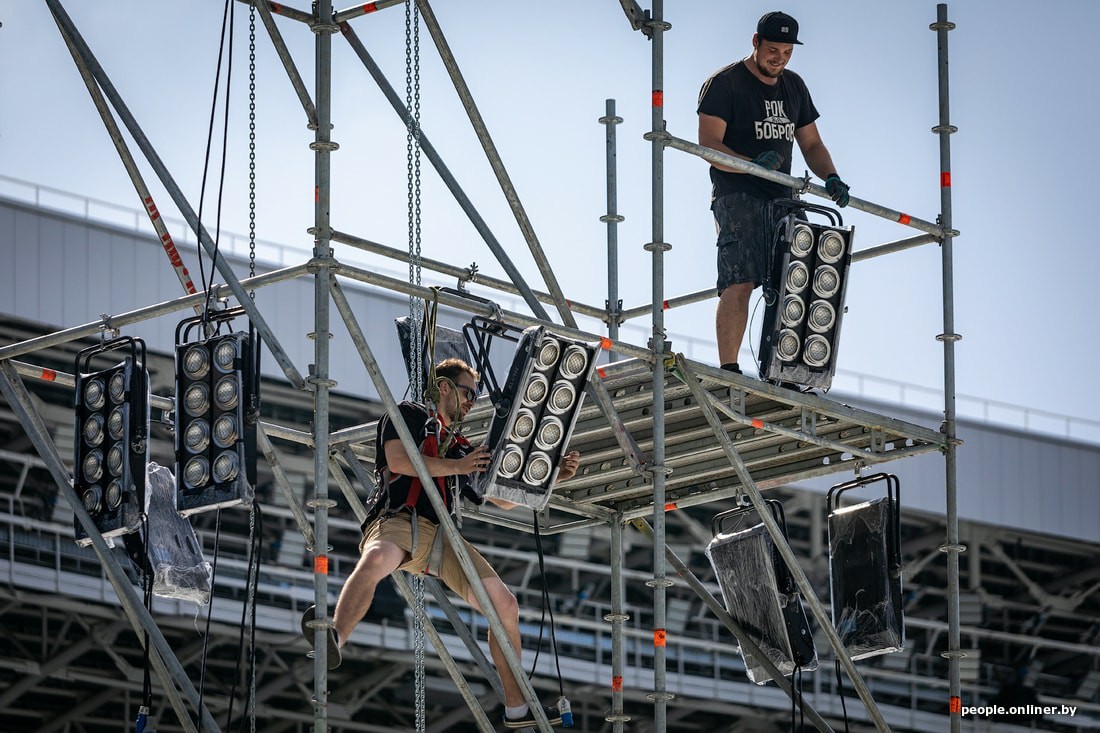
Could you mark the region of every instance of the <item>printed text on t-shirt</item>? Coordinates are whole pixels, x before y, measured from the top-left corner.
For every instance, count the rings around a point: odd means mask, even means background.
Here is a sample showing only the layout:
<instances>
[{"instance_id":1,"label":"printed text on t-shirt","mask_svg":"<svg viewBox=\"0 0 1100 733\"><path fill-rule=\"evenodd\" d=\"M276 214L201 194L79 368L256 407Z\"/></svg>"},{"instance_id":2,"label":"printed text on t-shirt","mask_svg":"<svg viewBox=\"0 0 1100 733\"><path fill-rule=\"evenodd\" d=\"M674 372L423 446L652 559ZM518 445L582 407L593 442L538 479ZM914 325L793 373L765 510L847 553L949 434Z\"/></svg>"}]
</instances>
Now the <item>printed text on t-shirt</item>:
<instances>
[{"instance_id":1,"label":"printed text on t-shirt","mask_svg":"<svg viewBox=\"0 0 1100 733\"><path fill-rule=\"evenodd\" d=\"M793 141L795 125L790 121L785 112L783 100L764 100L766 118L763 121L754 121L756 140L781 140Z\"/></svg>"}]
</instances>

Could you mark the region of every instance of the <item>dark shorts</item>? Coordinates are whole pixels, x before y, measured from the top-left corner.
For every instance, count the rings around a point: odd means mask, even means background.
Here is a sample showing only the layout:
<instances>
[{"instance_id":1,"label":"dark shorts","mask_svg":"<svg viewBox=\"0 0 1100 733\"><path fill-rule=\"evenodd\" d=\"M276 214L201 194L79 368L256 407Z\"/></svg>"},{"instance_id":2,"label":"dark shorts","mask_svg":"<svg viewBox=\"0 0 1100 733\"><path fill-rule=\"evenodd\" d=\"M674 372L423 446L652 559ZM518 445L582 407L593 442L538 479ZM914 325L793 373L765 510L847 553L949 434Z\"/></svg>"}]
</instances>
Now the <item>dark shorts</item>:
<instances>
[{"instance_id":1,"label":"dark shorts","mask_svg":"<svg viewBox=\"0 0 1100 733\"><path fill-rule=\"evenodd\" d=\"M712 204L717 234L717 291L719 295L729 285L745 283L761 284L770 266L769 241L774 235L774 226L768 226L766 220L768 200L743 193L730 193L716 199ZM791 210L781 207L773 207L774 220L778 221Z\"/></svg>"}]
</instances>

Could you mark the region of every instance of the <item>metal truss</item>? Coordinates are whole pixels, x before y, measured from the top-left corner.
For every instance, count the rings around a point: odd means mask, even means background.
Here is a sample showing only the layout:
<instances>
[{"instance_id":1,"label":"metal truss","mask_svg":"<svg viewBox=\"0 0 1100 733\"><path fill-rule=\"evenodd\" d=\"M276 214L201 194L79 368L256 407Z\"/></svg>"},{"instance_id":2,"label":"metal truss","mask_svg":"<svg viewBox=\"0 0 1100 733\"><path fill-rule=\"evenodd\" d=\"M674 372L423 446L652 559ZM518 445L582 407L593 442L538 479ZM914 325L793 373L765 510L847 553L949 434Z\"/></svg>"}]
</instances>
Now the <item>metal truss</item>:
<instances>
[{"instance_id":1,"label":"metal truss","mask_svg":"<svg viewBox=\"0 0 1100 733\"><path fill-rule=\"evenodd\" d=\"M664 150L669 147L819 196L825 191L808 181L767 171L668 134L663 116L663 37L670 29L659 0L643 13L635 3L622 3L632 26L648 37L653 54L651 157L652 191L652 304L623 311L612 291L604 309L572 306L564 297L427 0L415 0L543 278L546 292L537 293L527 284L423 134L420 139L424 151L512 281L510 285L478 277L480 284L519 292L534 316L504 311L461 294L440 293L441 304L516 326L545 324L566 336L600 341L605 349L628 359L601 368L588 392L595 398L582 415L573 444L586 452L579 476L556 491L542 530L550 534L591 527L608 529L614 586L621 587L623 526L628 521L652 538L653 690L645 695L653 704L653 730L668 730L670 693L666 675L669 563L682 575L687 566L665 546L670 511L743 495L762 507L761 491L803 478L830 474L933 451L946 455L947 514L947 592L952 731L959 731L960 656L958 555L965 549L959 540L955 479L954 342L953 313L949 134L954 131L947 120L947 7L940 4L934 28L939 42L941 167L945 182L937 224L854 197L850 206L916 228L924 234L862 252L864 258L936 240L943 253L944 297L945 420L939 432L814 396L794 393L689 361L671 353L664 327L664 309L702 298L699 293L666 300L664 289ZM246 280L240 280L224 258L215 258L226 291L246 310L292 388L312 394L313 412L309 430L264 423L259 445L313 559L318 634L330 626L328 578L330 479L360 514L354 481L365 482L362 461L370 462L373 422L334 432L330 428L330 322L333 308L343 321L422 482L432 482L365 336L343 292L342 280L363 282L421 298L430 290L341 263L334 255L333 242L379 249L334 229L329 217L330 157L339 147L331 138L331 37L342 34L408 127L415 124L349 25L352 18L401 2L378 2L335 13L330 0L318 0L310 14L264 0L253 0L315 134L316 196L313 257L306 263ZM185 730L192 730L187 707L199 708L199 694L75 494L70 475L22 379L59 376L14 358L199 304L208 294L199 293L0 348L0 387L75 515L88 532L133 628L149 634L156 672ZM215 245L59 1L45 0L126 166L154 221L157 212L112 115L113 110L212 258ZM302 277L312 277L315 291L314 363L305 377L292 362L247 291ZM824 634L878 730L890 730L861 676L846 654L810 582L769 513L760 513ZM273 13L307 24L316 38L317 78L312 98L274 22ZM302 506L290 488L272 439L301 443L313 451L313 496ZM630 719L623 711L624 608L620 589L605 620L611 623L614 665L609 723L615 733ZM615 327L628 317L647 315L652 323L652 340L641 347L579 329L573 313L593 310ZM439 496L428 492L494 636L508 639ZM319 643L313 665L313 725L316 732L328 730L329 684L325 645ZM482 732L493 729L459 665L440 642L440 657ZM551 729L515 650L503 643L506 658L544 733ZM706 592L699 595L743 644L752 644ZM474 439L485 429L489 405L481 405L470 415ZM484 512L485 521L528 531L532 526ZM819 731L831 730L826 720L803 701L803 708ZM474 637L468 636L468 650L488 672ZM609 184L609 251L616 216ZM203 730L217 730L207 710L201 709ZM790 683L772 669L779 688L792 695ZM552 304L561 323L553 323L542 303ZM614 108L610 106L604 122L613 132ZM171 399L159 397L154 406L171 408ZM396 579L403 595L410 595L405 581Z\"/></svg>"}]
</instances>

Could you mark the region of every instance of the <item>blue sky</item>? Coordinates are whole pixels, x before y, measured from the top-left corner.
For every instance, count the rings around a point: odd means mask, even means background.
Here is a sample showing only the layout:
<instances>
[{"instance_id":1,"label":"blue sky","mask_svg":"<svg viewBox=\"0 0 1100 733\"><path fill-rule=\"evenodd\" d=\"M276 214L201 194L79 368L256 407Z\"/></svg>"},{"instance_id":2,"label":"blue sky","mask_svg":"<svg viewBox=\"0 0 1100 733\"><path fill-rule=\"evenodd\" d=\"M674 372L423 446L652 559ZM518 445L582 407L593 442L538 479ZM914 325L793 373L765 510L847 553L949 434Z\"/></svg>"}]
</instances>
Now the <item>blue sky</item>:
<instances>
[{"instance_id":1,"label":"blue sky","mask_svg":"<svg viewBox=\"0 0 1100 733\"><path fill-rule=\"evenodd\" d=\"M1079 29L1100 26L1100 2L1052 0L1038 16L1033 3L964 1L951 4L951 121L960 131L952 138L955 244L958 392L1089 419L1100 411L1098 330L1092 318L1100 256L1092 226L1091 172L1100 168L1100 145L1076 127L1097 117L1095 61L1089 43L1038 26L1050 18ZM607 98L615 98L624 123L618 127L621 293L627 308L650 300L649 157L650 43L630 28L616 0L567 0L552 4L471 0L436 4L436 13L568 297L599 306L606 299L604 128L597 123ZM695 140L697 89L712 71L747 54L756 21L764 11L782 8L800 20L803 41L789 66L805 78L820 112L819 129L853 195L934 220L939 207L936 87L935 3L875 2L677 0L666 4L665 106L670 133ZM70 3L65 6L193 204L197 202L222 3L152 3L124 0ZM10 1L0 12L0 173L134 207L139 204L44 4ZM942 384L940 250L935 244L853 266L839 368L938 389ZM333 224L337 229L405 248L405 136L402 126L342 38L335 37L334 82ZM305 118L261 27L258 42L258 236L290 245L311 246L313 164ZM421 32L422 127L533 286L538 274L426 31ZM666 297L712 287L715 246L705 163L679 152L666 152ZM424 161L423 254L500 275L502 270ZM224 228L243 233L247 226L247 8L239 5ZM356 31L404 97L404 11L397 7L354 21ZM859 249L908 236L913 230L846 210ZM669 331L713 340L712 301L666 314ZM310 87L313 74L312 34L298 23L282 20L279 25ZM169 199L147 171L161 210L172 214ZM713 362L705 348L696 347L695 357Z\"/></svg>"}]
</instances>

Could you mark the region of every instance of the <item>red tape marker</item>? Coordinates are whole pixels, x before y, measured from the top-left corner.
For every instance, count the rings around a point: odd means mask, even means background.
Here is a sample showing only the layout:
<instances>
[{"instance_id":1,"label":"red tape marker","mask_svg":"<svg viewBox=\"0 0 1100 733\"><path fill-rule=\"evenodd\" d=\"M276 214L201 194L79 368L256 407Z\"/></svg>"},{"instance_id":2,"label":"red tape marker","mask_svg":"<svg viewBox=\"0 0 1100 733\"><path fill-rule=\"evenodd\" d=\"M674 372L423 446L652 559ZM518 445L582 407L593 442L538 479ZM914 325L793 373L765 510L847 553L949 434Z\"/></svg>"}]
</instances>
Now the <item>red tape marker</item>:
<instances>
[{"instance_id":1,"label":"red tape marker","mask_svg":"<svg viewBox=\"0 0 1100 733\"><path fill-rule=\"evenodd\" d=\"M623 681L622 677L612 677L611 688L613 692L621 692L623 689Z\"/></svg>"},{"instance_id":2,"label":"red tape marker","mask_svg":"<svg viewBox=\"0 0 1100 733\"><path fill-rule=\"evenodd\" d=\"M664 508L666 512L673 511L679 508L675 502L669 502L671 503L666 503Z\"/></svg>"},{"instance_id":3,"label":"red tape marker","mask_svg":"<svg viewBox=\"0 0 1100 733\"><path fill-rule=\"evenodd\" d=\"M328 557L324 555L319 555L314 558L314 572L323 575L327 575L329 570Z\"/></svg>"},{"instance_id":4,"label":"red tape marker","mask_svg":"<svg viewBox=\"0 0 1100 733\"><path fill-rule=\"evenodd\" d=\"M904 225L908 225L911 221L910 215L904 213L900 213L898 218L898 222Z\"/></svg>"},{"instance_id":5,"label":"red tape marker","mask_svg":"<svg viewBox=\"0 0 1100 733\"><path fill-rule=\"evenodd\" d=\"M669 303L666 299L662 303L662 310L667 310L670 308Z\"/></svg>"},{"instance_id":6,"label":"red tape marker","mask_svg":"<svg viewBox=\"0 0 1100 733\"><path fill-rule=\"evenodd\" d=\"M960 714L962 706L961 705L961 698L957 696L951 696L949 702L949 712L952 714Z\"/></svg>"},{"instance_id":7,"label":"red tape marker","mask_svg":"<svg viewBox=\"0 0 1100 733\"><path fill-rule=\"evenodd\" d=\"M49 381L52 382L56 380L57 374L54 370L50 369L43 368L40 378L45 381Z\"/></svg>"},{"instance_id":8,"label":"red tape marker","mask_svg":"<svg viewBox=\"0 0 1100 733\"><path fill-rule=\"evenodd\" d=\"M363 5L363 12L368 13L374 12L378 10L377 3L373 2Z\"/></svg>"},{"instance_id":9,"label":"red tape marker","mask_svg":"<svg viewBox=\"0 0 1100 733\"><path fill-rule=\"evenodd\" d=\"M596 369L598 375L601 379L606 378L606 373L604 368L602 367L597 367L597 371Z\"/></svg>"},{"instance_id":10,"label":"red tape marker","mask_svg":"<svg viewBox=\"0 0 1100 733\"><path fill-rule=\"evenodd\" d=\"M613 344L610 338L604 337L600 337L600 345L601 349L606 350L610 350Z\"/></svg>"},{"instance_id":11,"label":"red tape marker","mask_svg":"<svg viewBox=\"0 0 1100 733\"><path fill-rule=\"evenodd\" d=\"M948 188L946 187L951 187L951 171L941 172L941 187Z\"/></svg>"},{"instance_id":12,"label":"red tape marker","mask_svg":"<svg viewBox=\"0 0 1100 733\"><path fill-rule=\"evenodd\" d=\"M666 633L665 629L656 629L654 632L654 647L666 647Z\"/></svg>"},{"instance_id":13,"label":"red tape marker","mask_svg":"<svg viewBox=\"0 0 1100 733\"><path fill-rule=\"evenodd\" d=\"M759 419L753 419L751 423L753 427L757 429L761 429L764 427L764 423Z\"/></svg>"},{"instance_id":14,"label":"red tape marker","mask_svg":"<svg viewBox=\"0 0 1100 733\"><path fill-rule=\"evenodd\" d=\"M652 105L659 108L663 106L663 90L654 90L652 93Z\"/></svg>"}]
</instances>

